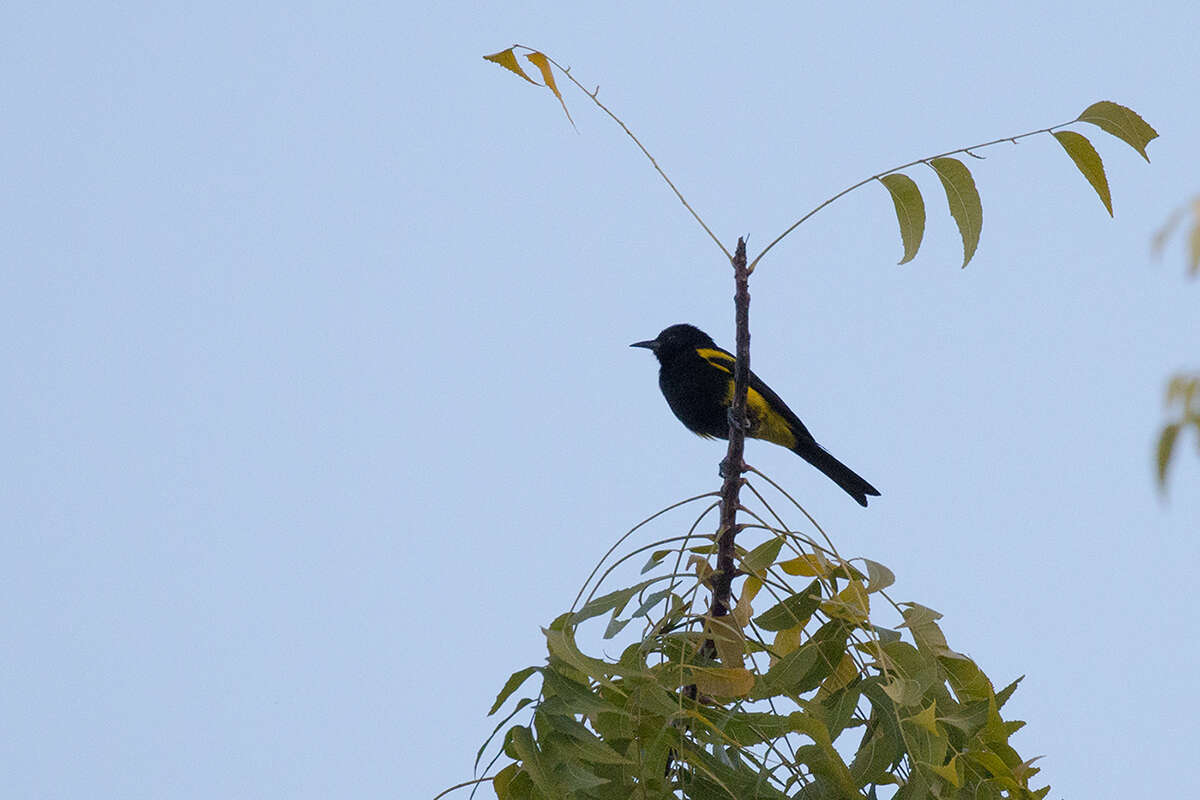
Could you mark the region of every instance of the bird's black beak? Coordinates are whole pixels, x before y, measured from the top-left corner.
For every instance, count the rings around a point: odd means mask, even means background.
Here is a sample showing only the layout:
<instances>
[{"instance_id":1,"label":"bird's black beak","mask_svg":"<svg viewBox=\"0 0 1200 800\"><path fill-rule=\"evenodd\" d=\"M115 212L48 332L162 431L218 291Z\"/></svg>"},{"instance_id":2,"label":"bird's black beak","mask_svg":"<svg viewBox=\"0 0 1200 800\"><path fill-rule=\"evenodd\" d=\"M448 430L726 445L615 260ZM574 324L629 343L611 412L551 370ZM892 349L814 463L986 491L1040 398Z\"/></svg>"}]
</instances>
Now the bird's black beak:
<instances>
[{"instance_id":1,"label":"bird's black beak","mask_svg":"<svg viewBox=\"0 0 1200 800\"><path fill-rule=\"evenodd\" d=\"M645 348L654 351L657 349L658 344L658 340L645 340L647 341L642 341L631 344L630 347Z\"/></svg>"}]
</instances>

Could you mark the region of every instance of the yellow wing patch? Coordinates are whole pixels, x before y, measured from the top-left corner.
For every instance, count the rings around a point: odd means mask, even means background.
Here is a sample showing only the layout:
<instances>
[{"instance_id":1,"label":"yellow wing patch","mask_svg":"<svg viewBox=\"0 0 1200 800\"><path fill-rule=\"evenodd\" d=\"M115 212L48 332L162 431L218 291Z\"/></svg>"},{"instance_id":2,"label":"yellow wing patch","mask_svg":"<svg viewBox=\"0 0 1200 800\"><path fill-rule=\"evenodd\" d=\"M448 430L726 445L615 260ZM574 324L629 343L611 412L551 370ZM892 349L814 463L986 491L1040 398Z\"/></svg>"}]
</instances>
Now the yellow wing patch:
<instances>
[{"instance_id":1,"label":"yellow wing patch","mask_svg":"<svg viewBox=\"0 0 1200 800\"><path fill-rule=\"evenodd\" d=\"M732 375L735 359L728 354L720 350L708 348L697 348L697 354L714 367Z\"/></svg>"},{"instance_id":2,"label":"yellow wing patch","mask_svg":"<svg viewBox=\"0 0 1200 800\"><path fill-rule=\"evenodd\" d=\"M796 438L786 420L772 409L764 397L752 387L747 388L747 410L750 423L748 436L777 444L790 450L797 445ZM732 404L734 383L731 379L725 401L726 408Z\"/></svg>"}]
</instances>

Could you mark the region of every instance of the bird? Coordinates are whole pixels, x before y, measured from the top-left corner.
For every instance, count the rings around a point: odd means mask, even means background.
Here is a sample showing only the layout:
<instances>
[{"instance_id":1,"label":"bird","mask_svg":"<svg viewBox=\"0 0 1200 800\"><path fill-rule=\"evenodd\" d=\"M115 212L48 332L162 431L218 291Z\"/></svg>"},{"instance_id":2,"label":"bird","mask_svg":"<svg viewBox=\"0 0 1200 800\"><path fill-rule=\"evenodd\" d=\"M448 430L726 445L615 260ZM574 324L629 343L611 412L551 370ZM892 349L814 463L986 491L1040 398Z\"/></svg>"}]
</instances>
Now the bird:
<instances>
[{"instance_id":1,"label":"bird","mask_svg":"<svg viewBox=\"0 0 1200 800\"><path fill-rule=\"evenodd\" d=\"M689 430L703 437L728 439L730 409L734 391L734 356L717 346L709 335L691 324L674 324L662 330L655 339L632 343L631 347L649 349L660 362L659 386L672 412ZM867 496L881 496L877 489L825 450L815 439L798 417L768 385L751 371L747 393L748 437L768 441L791 450L832 480L862 506L867 506Z\"/></svg>"}]
</instances>

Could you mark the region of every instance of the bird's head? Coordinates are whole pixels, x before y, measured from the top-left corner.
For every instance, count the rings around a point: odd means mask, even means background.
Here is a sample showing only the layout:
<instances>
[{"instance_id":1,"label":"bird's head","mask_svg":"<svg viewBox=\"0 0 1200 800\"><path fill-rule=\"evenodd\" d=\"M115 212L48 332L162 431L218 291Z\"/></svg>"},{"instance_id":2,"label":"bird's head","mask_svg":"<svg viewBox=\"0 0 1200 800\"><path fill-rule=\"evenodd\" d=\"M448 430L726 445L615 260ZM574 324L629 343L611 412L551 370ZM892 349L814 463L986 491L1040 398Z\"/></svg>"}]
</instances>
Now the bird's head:
<instances>
[{"instance_id":1,"label":"bird's head","mask_svg":"<svg viewBox=\"0 0 1200 800\"><path fill-rule=\"evenodd\" d=\"M664 329L655 339L632 343L630 347L639 347L651 350L657 357L660 363L666 363L679 353L700 348L711 348L715 347L713 340L705 333L691 324L677 324Z\"/></svg>"}]
</instances>

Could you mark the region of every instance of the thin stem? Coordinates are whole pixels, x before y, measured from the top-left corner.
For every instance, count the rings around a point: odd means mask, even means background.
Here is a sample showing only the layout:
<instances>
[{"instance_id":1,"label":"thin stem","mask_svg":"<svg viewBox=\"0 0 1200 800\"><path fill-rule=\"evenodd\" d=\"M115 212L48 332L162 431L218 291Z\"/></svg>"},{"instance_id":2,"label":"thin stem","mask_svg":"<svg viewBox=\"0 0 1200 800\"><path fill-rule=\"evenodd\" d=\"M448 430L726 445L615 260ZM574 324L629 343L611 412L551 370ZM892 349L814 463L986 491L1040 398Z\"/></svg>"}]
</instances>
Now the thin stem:
<instances>
[{"instance_id":1,"label":"thin stem","mask_svg":"<svg viewBox=\"0 0 1200 800\"><path fill-rule=\"evenodd\" d=\"M1007 142L1015 144L1021 139L1044 133L1048 133L1076 122L1077 119L1056 125L967 147L959 148L912 161L875 174L848 187L822 202L795 222L772 241L753 260L749 266L749 272L753 272L757 264L771 249L796 228L819 211L850 192L870 182L892 173L939 158L965 153L976 158L983 158L969 151L980 149Z\"/></svg>"},{"instance_id":2,"label":"thin stem","mask_svg":"<svg viewBox=\"0 0 1200 800\"><path fill-rule=\"evenodd\" d=\"M732 260L733 256L688 202L648 150L621 119L598 99L599 88L591 92L573 76L569 70L547 56L547 60L555 66L605 113L622 128L650 162L654 168L671 189L683 205L728 259ZM519 44L513 46L534 52L538 52L531 48Z\"/></svg>"},{"instance_id":3,"label":"thin stem","mask_svg":"<svg viewBox=\"0 0 1200 800\"><path fill-rule=\"evenodd\" d=\"M473 785L479 784L485 782L489 782L494 780L494 776L490 776L482 778L466 781L450 787L444 790L434 797L432 800L437 800L458 789Z\"/></svg>"}]
</instances>

